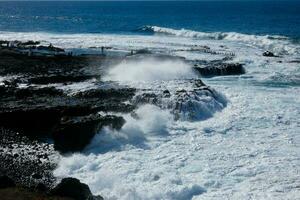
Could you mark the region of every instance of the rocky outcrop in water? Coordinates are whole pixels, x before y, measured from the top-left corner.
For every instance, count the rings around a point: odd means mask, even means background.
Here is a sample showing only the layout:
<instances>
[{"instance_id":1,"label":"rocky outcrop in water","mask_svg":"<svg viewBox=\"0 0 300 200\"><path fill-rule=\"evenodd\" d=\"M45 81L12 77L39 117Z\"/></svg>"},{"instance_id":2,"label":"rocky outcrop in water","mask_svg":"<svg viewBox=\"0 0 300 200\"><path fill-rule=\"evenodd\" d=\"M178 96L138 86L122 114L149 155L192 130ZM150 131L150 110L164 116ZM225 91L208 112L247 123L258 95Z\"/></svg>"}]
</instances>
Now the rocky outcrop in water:
<instances>
[{"instance_id":1,"label":"rocky outcrop in water","mask_svg":"<svg viewBox=\"0 0 300 200\"><path fill-rule=\"evenodd\" d=\"M245 73L245 69L244 69L242 64L238 63L215 63L211 64L208 64L203 66L199 65L194 65L194 70L198 72L202 77L223 76L228 75L240 75Z\"/></svg>"},{"instance_id":2,"label":"rocky outcrop in water","mask_svg":"<svg viewBox=\"0 0 300 200\"><path fill-rule=\"evenodd\" d=\"M263 51L263 56L268 57L277 57L274 53L269 51L265 51L264 53Z\"/></svg>"},{"instance_id":3,"label":"rocky outcrop in water","mask_svg":"<svg viewBox=\"0 0 300 200\"><path fill-rule=\"evenodd\" d=\"M120 129L126 121L121 117L110 115L102 116L98 114L92 114L87 116L63 117L61 122L59 126L53 133L53 137L55 148L61 152L77 151L81 151L88 144L95 134L99 132L103 126L109 126L114 129Z\"/></svg>"},{"instance_id":4,"label":"rocky outcrop in water","mask_svg":"<svg viewBox=\"0 0 300 200\"><path fill-rule=\"evenodd\" d=\"M125 122L124 118L107 113L112 112L130 112L136 107L128 102L135 95L135 89L111 86L103 88L99 87L94 87L90 89L69 91L59 88L71 86L75 84L83 84L87 81L100 79L102 71L100 66L104 63L110 63L111 59L101 55L84 55L80 56L62 55L43 56L22 54L14 50L20 51L28 45L38 45L34 42L29 42L25 44L19 44L15 47L4 47L5 44L1 44L0 53L0 156L0 174L4 189L0 193L16 199L20 196L25 196L37 198L52 199L45 193L55 186L57 179L51 175L58 161L59 153L81 151L100 130L104 126L109 126L114 129L120 129ZM92 197L87 185L72 180L68 185L61 184L57 187L64 186L54 195L65 196L57 199L63 199L67 196L76 199L82 199L82 195L88 199L103 199ZM67 194L68 190L80 192L73 196ZM18 186L12 188L13 184L9 184L9 179ZM111 62L117 62L117 58ZM37 49L45 48L41 46Z\"/></svg>"},{"instance_id":5,"label":"rocky outcrop in water","mask_svg":"<svg viewBox=\"0 0 300 200\"><path fill-rule=\"evenodd\" d=\"M21 89L3 86L5 87L0 87L3 95L0 103L0 126L14 130L31 137L48 137L53 138L56 149L66 151L75 151L82 150L96 132L100 130L102 126L110 126L114 128L120 128L125 121L120 117L108 115L100 115L96 113L100 111L110 112L108 111L129 112L133 110L134 106L122 102L130 99L134 94L134 90L130 89L123 89L95 90L83 92L70 96L63 93L63 91L52 88L39 88L33 87ZM86 134L84 129L89 130Z\"/></svg>"},{"instance_id":6,"label":"rocky outcrop in water","mask_svg":"<svg viewBox=\"0 0 300 200\"><path fill-rule=\"evenodd\" d=\"M3 76L11 76L0 85L1 100L0 101L0 126L17 131L27 136L36 138L43 137L48 137L54 140L54 145L56 149L64 152L71 151L80 151L87 145L92 137L100 130L102 126L110 126L116 128L120 128L120 124L124 123L120 117L112 116L98 115L97 112L109 112L113 111L122 112L129 112L133 110L134 106L123 102L130 100L136 90L129 88L118 88L92 89L69 94L48 84L66 86L75 83L80 83L93 78L98 79L101 75L98 73L91 73L91 70L97 65L101 66L102 62L109 62L104 56L56 56L52 57L38 56L17 55L0 51L0 74ZM88 134L84 133L83 129L91 130ZM95 71L101 71L101 69Z\"/></svg>"},{"instance_id":7,"label":"rocky outcrop in water","mask_svg":"<svg viewBox=\"0 0 300 200\"><path fill-rule=\"evenodd\" d=\"M61 181L56 187L51 190L51 194L59 196L68 197L69 197L75 200L102 200L104 199L100 196L93 196L89 188L86 184L82 183L77 179L73 178L65 178L61 180Z\"/></svg>"},{"instance_id":8,"label":"rocky outcrop in water","mask_svg":"<svg viewBox=\"0 0 300 200\"><path fill-rule=\"evenodd\" d=\"M179 89L175 91L164 90L160 91L140 91L132 100L133 103L138 105L147 104L152 104L164 109L168 109L174 115L174 119L179 120L177 119L188 120L190 121L195 120L206 119L212 116L214 112L221 110L227 105L227 101L225 97L214 90L210 87L205 85L201 80L190 80L194 84L194 88L184 89Z\"/></svg>"},{"instance_id":9,"label":"rocky outcrop in water","mask_svg":"<svg viewBox=\"0 0 300 200\"><path fill-rule=\"evenodd\" d=\"M23 187L16 185L12 179L7 176L0 176L0 193L1 199L6 200L24 200L31 199L56 200L104 200L100 195L96 196L92 194L89 188L86 184L82 183L76 178L64 178L61 182L48 192L46 192L45 187L40 184L34 188Z\"/></svg>"}]
</instances>

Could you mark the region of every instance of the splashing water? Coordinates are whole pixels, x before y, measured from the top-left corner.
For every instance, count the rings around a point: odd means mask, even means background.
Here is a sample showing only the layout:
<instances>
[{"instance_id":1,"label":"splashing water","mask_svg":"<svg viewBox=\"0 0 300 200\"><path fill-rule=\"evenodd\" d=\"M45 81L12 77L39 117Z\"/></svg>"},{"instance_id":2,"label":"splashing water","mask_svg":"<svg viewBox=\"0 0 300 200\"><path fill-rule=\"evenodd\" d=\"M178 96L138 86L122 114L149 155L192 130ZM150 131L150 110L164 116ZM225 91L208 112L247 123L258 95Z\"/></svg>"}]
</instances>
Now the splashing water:
<instances>
[{"instance_id":1,"label":"splashing water","mask_svg":"<svg viewBox=\"0 0 300 200\"><path fill-rule=\"evenodd\" d=\"M125 61L109 70L109 71L104 80L108 80L124 82L129 81L135 82L136 81L147 81L166 80L183 79L187 79L196 78L196 76L193 72L191 67L187 64L182 61L176 60L162 60L151 58L147 58L145 59L136 61L134 60Z\"/></svg>"}]
</instances>

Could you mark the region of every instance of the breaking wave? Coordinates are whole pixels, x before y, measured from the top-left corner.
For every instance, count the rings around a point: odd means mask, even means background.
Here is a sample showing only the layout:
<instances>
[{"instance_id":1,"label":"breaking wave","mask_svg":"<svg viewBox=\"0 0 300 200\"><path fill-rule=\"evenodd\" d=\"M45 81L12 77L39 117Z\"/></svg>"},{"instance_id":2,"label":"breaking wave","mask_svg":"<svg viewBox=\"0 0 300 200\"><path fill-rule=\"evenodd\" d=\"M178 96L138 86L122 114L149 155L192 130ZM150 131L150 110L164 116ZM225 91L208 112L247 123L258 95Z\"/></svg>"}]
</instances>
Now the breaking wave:
<instances>
[{"instance_id":1,"label":"breaking wave","mask_svg":"<svg viewBox=\"0 0 300 200\"><path fill-rule=\"evenodd\" d=\"M208 39L214 39L218 40L234 38L244 38L248 37L249 38L251 37L268 39L273 40L288 40L289 38L284 36L270 35L262 36L250 35L233 32L201 32L185 29L174 29L162 27L154 26L145 26L141 28L142 31L165 34L178 36L189 37L199 38Z\"/></svg>"},{"instance_id":2,"label":"breaking wave","mask_svg":"<svg viewBox=\"0 0 300 200\"><path fill-rule=\"evenodd\" d=\"M196 38L200 39L217 40L224 40L242 42L247 43L271 50L281 53L297 53L300 51L299 46L295 46L292 42L289 37L282 36L276 35L255 35L245 34L233 32L202 32L185 29L173 29L164 27L152 26L145 26L141 28L140 27L140 31L149 32L156 34L162 34L175 36L179 37Z\"/></svg>"}]
</instances>

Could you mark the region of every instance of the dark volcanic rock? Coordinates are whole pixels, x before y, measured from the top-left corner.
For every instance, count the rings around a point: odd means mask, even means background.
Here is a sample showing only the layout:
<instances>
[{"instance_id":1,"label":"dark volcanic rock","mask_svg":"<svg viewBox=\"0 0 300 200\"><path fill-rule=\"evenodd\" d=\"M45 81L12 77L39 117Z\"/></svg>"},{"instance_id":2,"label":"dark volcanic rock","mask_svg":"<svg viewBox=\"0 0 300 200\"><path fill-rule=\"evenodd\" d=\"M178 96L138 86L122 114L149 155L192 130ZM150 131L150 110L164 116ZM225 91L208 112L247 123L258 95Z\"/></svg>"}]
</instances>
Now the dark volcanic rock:
<instances>
[{"instance_id":1,"label":"dark volcanic rock","mask_svg":"<svg viewBox=\"0 0 300 200\"><path fill-rule=\"evenodd\" d=\"M72 178L65 178L50 192L54 195L56 195L66 197L70 197L75 199L76 200L84 200L103 199L103 198L99 196L95 198L93 196L87 184L81 183L78 179Z\"/></svg>"},{"instance_id":2,"label":"dark volcanic rock","mask_svg":"<svg viewBox=\"0 0 300 200\"><path fill-rule=\"evenodd\" d=\"M231 75L238 75L243 74L245 73L245 69L244 69L242 64L238 63L220 63L218 64L214 64L210 66L200 67L196 65L194 68L201 76L206 77L218 76Z\"/></svg>"},{"instance_id":3,"label":"dark volcanic rock","mask_svg":"<svg viewBox=\"0 0 300 200\"><path fill-rule=\"evenodd\" d=\"M1 176L0 177L0 189L11 187L15 187L15 184L13 180L7 176L5 175Z\"/></svg>"},{"instance_id":4,"label":"dark volcanic rock","mask_svg":"<svg viewBox=\"0 0 300 200\"><path fill-rule=\"evenodd\" d=\"M90 75L78 74L52 74L50 75L45 75L33 77L28 79L28 83L29 82L33 84L44 84L59 83L78 82L84 81L90 79L94 77Z\"/></svg>"},{"instance_id":5,"label":"dark volcanic rock","mask_svg":"<svg viewBox=\"0 0 300 200\"><path fill-rule=\"evenodd\" d=\"M24 133L29 136L39 136L48 135L54 128L59 122L61 116L59 108L38 107L36 108L23 108L11 110L7 110L0 112L0 126L13 129L17 131Z\"/></svg>"},{"instance_id":6,"label":"dark volcanic rock","mask_svg":"<svg viewBox=\"0 0 300 200\"><path fill-rule=\"evenodd\" d=\"M42 142L35 140L30 139L15 132L1 128L0 131L0 174L6 175L10 177L17 184L28 187L34 187L41 183L47 188L51 188L55 184L55 179L52 174L52 170L54 170L56 166L56 160L58 157L58 153L54 151L53 145Z\"/></svg>"},{"instance_id":7,"label":"dark volcanic rock","mask_svg":"<svg viewBox=\"0 0 300 200\"><path fill-rule=\"evenodd\" d=\"M268 57L276 57L275 54L269 51L265 51L263 54L263 56Z\"/></svg>"},{"instance_id":8,"label":"dark volcanic rock","mask_svg":"<svg viewBox=\"0 0 300 200\"><path fill-rule=\"evenodd\" d=\"M83 116L68 118L64 118L58 128L54 131L53 136L55 147L55 149L60 151L64 153L71 151L79 151L83 149L90 141L97 132L104 126L110 126L113 128L120 129L125 122L122 117L112 116L102 116L98 114L95 115Z\"/></svg>"},{"instance_id":9,"label":"dark volcanic rock","mask_svg":"<svg viewBox=\"0 0 300 200\"><path fill-rule=\"evenodd\" d=\"M97 89L85 91L71 96L65 94L60 90L50 87L41 88L31 87L26 88L6 87L1 86L0 91L2 97L0 101L0 127L9 128L20 132L28 136L43 137L49 135L60 126L62 118L67 118L76 117L77 123L68 123L76 126L80 126L80 121L82 125L87 123L85 117L100 111L111 112L109 111L124 112L130 112L135 108L132 104L124 103L133 97L135 90L130 88L118 89ZM75 131L81 129L75 129Z\"/></svg>"},{"instance_id":10,"label":"dark volcanic rock","mask_svg":"<svg viewBox=\"0 0 300 200\"><path fill-rule=\"evenodd\" d=\"M0 189L0 194L1 200L74 200L71 198L67 197L63 197L50 195L45 192L39 191L33 191L32 189L24 187L9 187L11 188Z\"/></svg>"},{"instance_id":11,"label":"dark volcanic rock","mask_svg":"<svg viewBox=\"0 0 300 200\"><path fill-rule=\"evenodd\" d=\"M104 62L109 63L111 60L108 58L102 56L96 55L69 56L30 56L19 54L9 53L5 51L0 49L0 75L14 74L31 75L52 75L50 74L59 75L66 75L71 74L76 75L77 72L82 75L82 71L85 71L85 69L92 68L99 66Z\"/></svg>"},{"instance_id":12,"label":"dark volcanic rock","mask_svg":"<svg viewBox=\"0 0 300 200\"><path fill-rule=\"evenodd\" d=\"M95 89L89 90L82 92L77 93L76 96L82 98L111 98L126 99L130 98L133 96L134 96L136 90L133 88L128 88L118 89L113 88L109 89L102 89L104 90Z\"/></svg>"},{"instance_id":13,"label":"dark volcanic rock","mask_svg":"<svg viewBox=\"0 0 300 200\"><path fill-rule=\"evenodd\" d=\"M157 106L163 109L168 109L174 116L175 120L181 119L188 120L201 120L206 119L213 116L213 113L226 107L227 103L226 99L212 88L206 85L200 80L191 80L191 82L195 84L193 88L180 89L176 91L172 91L164 90L161 91L157 90L154 91L148 90L141 91L130 101L134 104L140 105L147 104L152 104ZM135 118L139 118L133 112L132 115ZM207 112L207 110L211 110L213 112Z\"/></svg>"},{"instance_id":14,"label":"dark volcanic rock","mask_svg":"<svg viewBox=\"0 0 300 200\"><path fill-rule=\"evenodd\" d=\"M42 199L49 199L45 193L54 186L56 179L52 173L56 166L59 153L56 149L61 152L80 151L88 144L93 136L105 125L119 130L126 121L121 117L105 114L105 112L130 112L136 108L128 102L135 94L135 89L129 88L93 89L77 92L72 89L61 90L53 87L48 87L48 84L52 84L56 87L69 86L69 84L90 80L98 80L97 84L102 84L99 80L104 69L100 67L104 63L108 66L113 63L118 63L122 59L108 56L90 55L75 56L62 54L57 55L64 50L51 46L38 46L39 42L29 41L24 43L16 41L11 48L6 41L0 42L0 76L4 77L0 84L0 175L7 175L16 183L17 187L4 189L12 189L8 191L0 191L0 194L7 194L19 191L19 196L25 195ZM67 196L77 199L93 198L87 185L71 180L72 181L62 182L56 189L60 195ZM39 55L39 52L31 54L31 49L38 50L55 51L47 56ZM27 55L21 53L21 49L28 51ZM54 141L54 144L46 143ZM21 188L25 186L25 191Z\"/></svg>"}]
</instances>

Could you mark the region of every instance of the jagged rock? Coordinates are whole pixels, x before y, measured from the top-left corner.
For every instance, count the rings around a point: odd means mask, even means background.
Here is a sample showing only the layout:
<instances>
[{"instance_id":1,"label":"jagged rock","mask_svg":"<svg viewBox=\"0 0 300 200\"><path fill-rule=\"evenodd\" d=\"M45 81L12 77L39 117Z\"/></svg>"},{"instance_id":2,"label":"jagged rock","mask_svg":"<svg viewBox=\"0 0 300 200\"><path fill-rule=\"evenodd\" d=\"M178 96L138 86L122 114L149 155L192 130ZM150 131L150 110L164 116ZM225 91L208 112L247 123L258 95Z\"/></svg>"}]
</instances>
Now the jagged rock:
<instances>
[{"instance_id":1,"label":"jagged rock","mask_svg":"<svg viewBox=\"0 0 300 200\"><path fill-rule=\"evenodd\" d=\"M11 187L15 187L15 185L14 181L10 178L8 176L4 175L5 176L0 176L0 189Z\"/></svg>"},{"instance_id":2,"label":"jagged rock","mask_svg":"<svg viewBox=\"0 0 300 200\"><path fill-rule=\"evenodd\" d=\"M133 88L126 88L118 89L113 88L109 89L103 89L101 90L97 89L93 89L82 92L78 92L75 96L77 97L84 98L111 98L126 99L130 98L134 95L136 90Z\"/></svg>"},{"instance_id":3,"label":"jagged rock","mask_svg":"<svg viewBox=\"0 0 300 200\"><path fill-rule=\"evenodd\" d=\"M146 49L140 49L136 51L135 54L151 54L152 52L150 50Z\"/></svg>"},{"instance_id":4,"label":"jagged rock","mask_svg":"<svg viewBox=\"0 0 300 200\"><path fill-rule=\"evenodd\" d=\"M128 102L135 94L135 89L129 88L95 89L87 91L69 93L69 90L60 90L53 87L48 87L44 84L55 83L55 87L66 85L91 79L98 79L102 73L99 67L104 62L108 64L120 62L120 59L94 55L70 56L57 56L55 52L53 56L33 55L25 55L18 52L9 51L10 46L1 46L0 53L0 76L6 79L1 80L0 91L0 174L5 174L13 179L17 185L39 191L47 191L52 188L56 180L52 172L57 166L58 153L54 147L62 152L77 151L83 149L94 135L105 125L119 130L125 122L122 117L102 114L102 113L115 111L120 112L130 112L136 107ZM32 41L26 42L16 42L12 48L42 50L62 52L63 50L50 46L32 47L39 44ZM83 189L90 196L90 190ZM29 191L21 191L21 196ZM81 190L75 187L72 192ZM44 143L49 140L55 144ZM103 197L92 197L97 200ZM3 45L10 45L4 41ZM100 110L102 115L97 114ZM37 192L37 194L46 194Z\"/></svg>"},{"instance_id":5,"label":"jagged rock","mask_svg":"<svg viewBox=\"0 0 300 200\"><path fill-rule=\"evenodd\" d=\"M36 191L42 192L46 192L47 190L47 186L46 188L45 184L41 183L38 183L35 188Z\"/></svg>"},{"instance_id":6,"label":"jagged rock","mask_svg":"<svg viewBox=\"0 0 300 200\"><path fill-rule=\"evenodd\" d=\"M170 97L171 95L169 90L164 90L163 92L163 96L166 97Z\"/></svg>"},{"instance_id":7,"label":"jagged rock","mask_svg":"<svg viewBox=\"0 0 300 200\"><path fill-rule=\"evenodd\" d=\"M214 112L221 110L227 105L227 101L222 95L218 93L213 89L207 86L201 81L196 80L194 84L196 88L190 89L180 89L176 91L171 92L167 90L161 91L149 91L141 92L134 97L131 102L138 105L149 104L149 103L157 106L163 109L168 109L174 116L175 120L181 119L186 120L193 120L206 119L212 116ZM135 113L132 113L133 118L137 118Z\"/></svg>"},{"instance_id":8,"label":"jagged rock","mask_svg":"<svg viewBox=\"0 0 300 200\"><path fill-rule=\"evenodd\" d=\"M77 82L79 82L87 80L92 78L94 77L89 75L71 74L67 75L61 74L54 74L52 75L45 75L33 77L28 79L28 82L34 84L43 84L60 83Z\"/></svg>"},{"instance_id":9,"label":"jagged rock","mask_svg":"<svg viewBox=\"0 0 300 200\"><path fill-rule=\"evenodd\" d=\"M27 187L36 187L39 183L44 184L46 188L52 187L55 181L52 172L56 166L55 160L52 160L53 158L58 157L58 153L54 151L53 145L44 143L36 140L33 140L16 132L1 128L0 129L0 149L3 151L0 151L0 174L4 174L10 177L16 184L21 185ZM48 157L41 157L46 154ZM15 155L19 155L16 157Z\"/></svg>"},{"instance_id":10,"label":"jagged rock","mask_svg":"<svg viewBox=\"0 0 300 200\"><path fill-rule=\"evenodd\" d=\"M99 196L95 198L94 197L91 192L88 186L88 185L85 184L80 182L78 179L74 178L65 178L50 192L54 195L62 196L64 197L68 197L72 198L76 200L88 200L99 199L103 199L103 198Z\"/></svg>"},{"instance_id":11,"label":"jagged rock","mask_svg":"<svg viewBox=\"0 0 300 200\"><path fill-rule=\"evenodd\" d=\"M59 123L60 118L60 114L58 108L38 108L30 109L23 108L19 109L11 110L0 112L0 126L13 129L17 131L21 131L27 135L33 136L42 135L47 135L55 126L55 125Z\"/></svg>"},{"instance_id":12,"label":"jagged rock","mask_svg":"<svg viewBox=\"0 0 300 200\"><path fill-rule=\"evenodd\" d=\"M69 73L74 74L79 73L82 68L88 67L92 67L97 64L104 62L104 58L100 56L56 56L52 57L42 56L29 56L21 54L17 54L9 52L4 51L0 49L0 75L13 74L22 75L26 74L27 75L41 75L62 74L67 74ZM92 59L95 62L91 62Z\"/></svg>"},{"instance_id":13,"label":"jagged rock","mask_svg":"<svg viewBox=\"0 0 300 200\"><path fill-rule=\"evenodd\" d=\"M133 105L124 102L132 98L136 90L130 88L110 89L95 89L78 93L72 96L64 94L63 91L50 87L39 88L35 87L20 88L0 86L0 93L2 96L0 103L0 126L16 130L29 136L46 136L53 132L54 129L59 126L62 117L66 117L87 116L102 111L130 112L134 109ZM77 118L79 120L85 118Z\"/></svg>"},{"instance_id":14,"label":"jagged rock","mask_svg":"<svg viewBox=\"0 0 300 200\"><path fill-rule=\"evenodd\" d=\"M275 54L269 51L265 51L263 54L263 56L268 57L275 57Z\"/></svg>"},{"instance_id":15,"label":"jagged rock","mask_svg":"<svg viewBox=\"0 0 300 200\"><path fill-rule=\"evenodd\" d=\"M26 46L29 45L38 45L41 43L39 41L35 41L29 40L29 41L21 43L21 44Z\"/></svg>"},{"instance_id":16,"label":"jagged rock","mask_svg":"<svg viewBox=\"0 0 300 200\"><path fill-rule=\"evenodd\" d=\"M221 64L217 64L210 66L203 66L205 67L194 66L194 68L201 76L206 77L218 76L231 75L240 75L245 73L245 69L244 69L242 64L238 63L219 63Z\"/></svg>"},{"instance_id":17,"label":"jagged rock","mask_svg":"<svg viewBox=\"0 0 300 200\"><path fill-rule=\"evenodd\" d=\"M58 128L54 131L53 136L54 141L55 149L63 153L71 151L79 151L83 149L90 141L96 133L100 131L103 126L110 126L113 128L120 129L126 121L121 117L113 116L109 115L107 116L103 116L96 114L97 115L81 116L79 117L63 118Z\"/></svg>"}]
</instances>

